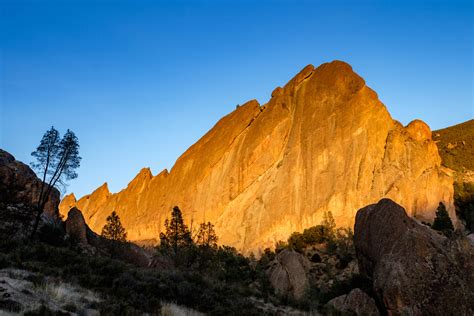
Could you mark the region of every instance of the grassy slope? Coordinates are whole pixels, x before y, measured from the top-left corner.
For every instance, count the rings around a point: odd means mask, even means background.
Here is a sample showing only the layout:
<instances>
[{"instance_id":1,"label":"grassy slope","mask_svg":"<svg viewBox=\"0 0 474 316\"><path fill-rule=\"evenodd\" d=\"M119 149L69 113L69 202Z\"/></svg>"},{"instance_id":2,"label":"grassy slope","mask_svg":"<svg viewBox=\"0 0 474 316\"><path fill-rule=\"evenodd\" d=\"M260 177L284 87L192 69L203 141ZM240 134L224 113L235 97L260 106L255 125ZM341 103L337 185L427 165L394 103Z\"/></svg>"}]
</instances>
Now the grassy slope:
<instances>
[{"instance_id":1,"label":"grassy slope","mask_svg":"<svg viewBox=\"0 0 474 316\"><path fill-rule=\"evenodd\" d=\"M433 139L439 143L437 143L440 155L445 166L457 171L462 171L466 169L474 171L474 120L470 120L463 123L439 130L433 131Z\"/></svg>"}]
</instances>

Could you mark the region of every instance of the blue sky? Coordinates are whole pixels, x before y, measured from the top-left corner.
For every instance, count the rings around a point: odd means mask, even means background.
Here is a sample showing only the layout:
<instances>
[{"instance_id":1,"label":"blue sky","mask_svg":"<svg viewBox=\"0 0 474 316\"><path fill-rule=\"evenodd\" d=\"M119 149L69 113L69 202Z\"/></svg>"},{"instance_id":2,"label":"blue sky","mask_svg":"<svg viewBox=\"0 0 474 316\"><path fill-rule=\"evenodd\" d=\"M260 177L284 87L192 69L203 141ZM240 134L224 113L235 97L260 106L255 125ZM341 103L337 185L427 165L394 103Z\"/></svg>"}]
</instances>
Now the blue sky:
<instances>
[{"instance_id":1,"label":"blue sky","mask_svg":"<svg viewBox=\"0 0 474 316\"><path fill-rule=\"evenodd\" d=\"M473 1L467 1L131 1L17 1L0 0L0 146L27 164L45 129L53 125L62 132L70 127L79 137L83 159L78 178L70 183L68 190L82 196L107 181L112 192L124 188L142 167L149 166L154 174L171 167L180 155L235 106L255 98L262 104L267 102L273 89L284 84L307 64L317 65L336 59L347 61L378 94L394 118L405 124L416 118L424 119L434 130L473 118Z\"/></svg>"}]
</instances>

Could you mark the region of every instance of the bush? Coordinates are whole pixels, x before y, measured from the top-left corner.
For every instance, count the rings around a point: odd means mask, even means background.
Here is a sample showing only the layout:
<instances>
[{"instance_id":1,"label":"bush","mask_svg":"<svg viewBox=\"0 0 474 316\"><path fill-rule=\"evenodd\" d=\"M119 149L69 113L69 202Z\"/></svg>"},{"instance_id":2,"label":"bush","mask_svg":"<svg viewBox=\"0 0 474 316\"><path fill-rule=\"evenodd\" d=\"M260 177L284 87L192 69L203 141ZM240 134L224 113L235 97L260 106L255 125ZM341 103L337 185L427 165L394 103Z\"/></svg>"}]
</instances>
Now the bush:
<instances>
[{"instance_id":1,"label":"bush","mask_svg":"<svg viewBox=\"0 0 474 316\"><path fill-rule=\"evenodd\" d=\"M44 224L40 229L38 233L38 236L39 240L48 244L59 247L61 246L65 246L68 244L65 240L65 232L62 226L57 224Z\"/></svg>"},{"instance_id":2,"label":"bush","mask_svg":"<svg viewBox=\"0 0 474 316\"><path fill-rule=\"evenodd\" d=\"M309 245L311 244L315 244L328 242L331 238L332 237L332 233L329 227L322 225L317 225L315 226L314 226L304 230L303 235L303 239L305 243Z\"/></svg>"},{"instance_id":3,"label":"bush","mask_svg":"<svg viewBox=\"0 0 474 316\"><path fill-rule=\"evenodd\" d=\"M306 245L305 240L302 234L298 232L293 232L288 239L288 244L289 248L301 253Z\"/></svg>"}]
</instances>

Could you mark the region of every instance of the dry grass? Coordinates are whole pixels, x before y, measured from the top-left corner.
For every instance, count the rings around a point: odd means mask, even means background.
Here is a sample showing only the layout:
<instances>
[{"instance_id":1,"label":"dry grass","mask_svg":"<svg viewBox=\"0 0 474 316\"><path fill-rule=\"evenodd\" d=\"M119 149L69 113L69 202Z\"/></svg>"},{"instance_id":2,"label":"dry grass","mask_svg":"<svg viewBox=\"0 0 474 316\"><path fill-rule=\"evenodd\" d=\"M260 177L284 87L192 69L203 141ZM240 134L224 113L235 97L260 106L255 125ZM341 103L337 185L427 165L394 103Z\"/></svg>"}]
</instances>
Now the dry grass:
<instances>
[{"instance_id":1,"label":"dry grass","mask_svg":"<svg viewBox=\"0 0 474 316\"><path fill-rule=\"evenodd\" d=\"M97 294L93 292L83 288L51 278L43 278L39 279L37 275L24 270L12 269L4 269L0 271L0 278L3 282L1 287L6 288L12 300L22 305L20 314L29 311L38 310L42 305L53 311L74 312L80 313L88 309L95 304L100 302L101 300ZM0 311L0 314L5 311Z\"/></svg>"},{"instance_id":2,"label":"dry grass","mask_svg":"<svg viewBox=\"0 0 474 316\"><path fill-rule=\"evenodd\" d=\"M173 303L167 303L163 302L162 304L161 311L161 315L164 316L201 316L206 314L204 314L196 311L182 306L177 305Z\"/></svg>"}]
</instances>

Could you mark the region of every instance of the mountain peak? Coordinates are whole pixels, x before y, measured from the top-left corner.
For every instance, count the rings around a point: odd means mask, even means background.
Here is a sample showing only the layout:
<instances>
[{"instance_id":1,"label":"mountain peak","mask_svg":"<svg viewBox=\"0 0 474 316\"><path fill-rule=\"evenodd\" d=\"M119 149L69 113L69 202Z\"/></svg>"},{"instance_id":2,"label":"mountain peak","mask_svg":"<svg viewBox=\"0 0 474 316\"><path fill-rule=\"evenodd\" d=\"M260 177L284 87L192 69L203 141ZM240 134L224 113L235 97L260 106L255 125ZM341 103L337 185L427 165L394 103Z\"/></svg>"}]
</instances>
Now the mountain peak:
<instances>
[{"instance_id":1,"label":"mountain peak","mask_svg":"<svg viewBox=\"0 0 474 316\"><path fill-rule=\"evenodd\" d=\"M142 169L124 190L96 203L77 202L87 219L94 215L89 227L97 231L101 229L110 210L118 210L131 240L152 239L157 237L172 207L178 204L186 220L213 222L221 242L245 252L258 251L288 237L292 233L320 223L326 210L332 212L338 226L351 226L357 209L386 197L404 206L410 214L426 221L432 220L439 202L443 201L452 215L452 179L440 170L440 160L436 145L427 135L429 127L421 121L414 121L405 128L392 119L386 108L378 99L376 93L366 86L365 82L346 62L334 61L315 68L311 65L306 66L282 88L275 89L269 102L262 107L256 100L249 101L218 121L215 126L178 158L170 172L153 178L149 169Z\"/></svg>"}]
</instances>

